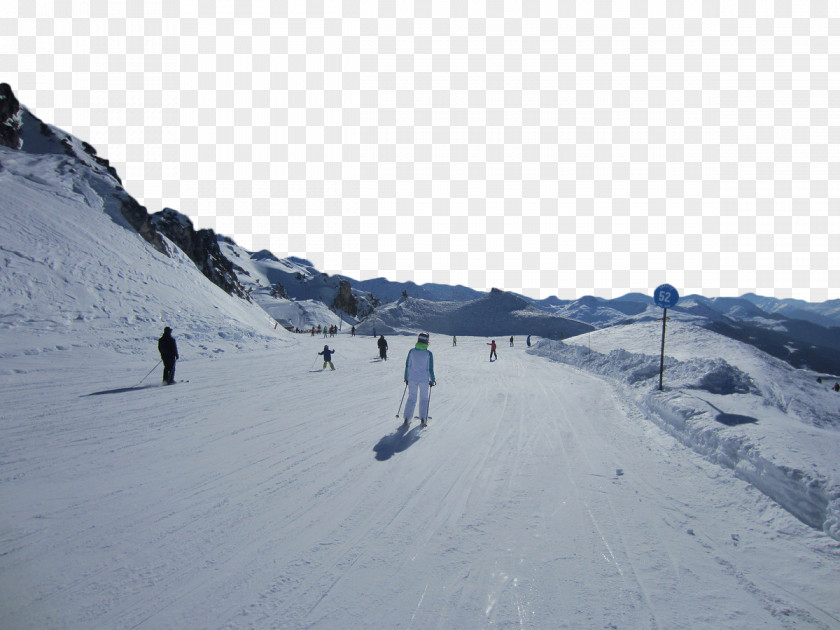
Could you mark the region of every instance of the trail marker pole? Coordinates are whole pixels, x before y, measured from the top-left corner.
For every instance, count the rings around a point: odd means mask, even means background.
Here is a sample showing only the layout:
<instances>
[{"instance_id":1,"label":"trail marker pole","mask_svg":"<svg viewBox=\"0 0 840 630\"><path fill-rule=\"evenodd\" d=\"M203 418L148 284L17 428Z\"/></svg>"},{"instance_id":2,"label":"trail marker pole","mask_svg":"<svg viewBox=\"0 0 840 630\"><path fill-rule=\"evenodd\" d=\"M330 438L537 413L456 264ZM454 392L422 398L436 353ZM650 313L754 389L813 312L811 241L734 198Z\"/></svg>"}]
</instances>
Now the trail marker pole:
<instances>
[{"instance_id":1,"label":"trail marker pole","mask_svg":"<svg viewBox=\"0 0 840 630\"><path fill-rule=\"evenodd\" d=\"M659 391L663 391L664 358L665 338L667 315L667 309L676 305L679 299L679 295L676 289L672 286L668 284L662 284L654 290L654 303L663 309L663 320L660 365Z\"/></svg>"},{"instance_id":2,"label":"trail marker pole","mask_svg":"<svg viewBox=\"0 0 840 630\"><path fill-rule=\"evenodd\" d=\"M662 391L663 389L664 358L665 338L666 327L667 313L667 308L664 308L662 322L663 322L662 331L661 350L660 365L659 386L659 390Z\"/></svg>"}]
</instances>

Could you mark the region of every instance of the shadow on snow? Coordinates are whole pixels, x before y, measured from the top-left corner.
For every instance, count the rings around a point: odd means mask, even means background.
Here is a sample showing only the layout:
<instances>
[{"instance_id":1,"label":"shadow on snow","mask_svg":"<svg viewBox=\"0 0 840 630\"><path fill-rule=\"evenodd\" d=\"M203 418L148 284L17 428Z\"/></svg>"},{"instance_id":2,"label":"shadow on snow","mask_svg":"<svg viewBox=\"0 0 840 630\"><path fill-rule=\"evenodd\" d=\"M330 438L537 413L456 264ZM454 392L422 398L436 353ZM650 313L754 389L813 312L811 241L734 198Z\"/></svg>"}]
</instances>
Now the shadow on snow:
<instances>
[{"instance_id":1,"label":"shadow on snow","mask_svg":"<svg viewBox=\"0 0 840 630\"><path fill-rule=\"evenodd\" d=\"M746 424L757 423L758 421L756 418L739 414L723 413L719 413L715 418L716 421L728 426L736 426Z\"/></svg>"},{"instance_id":2,"label":"shadow on snow","mask_svg":"<svg viewBox=\"0 0 840 630\"><path fill-rule=\"evenodd\" d=\"M106 390L99 391L84 395L80 396L83 397L96 396L100 395L115 394L125 393L134 391L138 391L155 387L159 387L159 385L153 384L149 384L147 385L142 385Z\"/></svg>"},{"instance_id":3,"label":"shadow on snow","mask_svg":"<svg viewBox=\"0 0 840 630\"><path fill-rule=\"evenodd\" d=\"M718 407L707 400L698 396L694 396L704 402L717 412L717 415L714 420L729 427L740 425L758 423L758 419L750 416L728 413Z\"/></svg>"},{"instance_id":4,"label":"shadow on snow","mask_svg":"<svg viewBox=\"0 0 840 630\"><path fill-rule=\"evenodd\" d=\"M404 451L414 443L419 440L421 430L421 426L416 426L410 430L404 427L399 427L396 431L381 438L373 448L377 461L386 461L395 454Z\"/></svg>"}]
</instances>

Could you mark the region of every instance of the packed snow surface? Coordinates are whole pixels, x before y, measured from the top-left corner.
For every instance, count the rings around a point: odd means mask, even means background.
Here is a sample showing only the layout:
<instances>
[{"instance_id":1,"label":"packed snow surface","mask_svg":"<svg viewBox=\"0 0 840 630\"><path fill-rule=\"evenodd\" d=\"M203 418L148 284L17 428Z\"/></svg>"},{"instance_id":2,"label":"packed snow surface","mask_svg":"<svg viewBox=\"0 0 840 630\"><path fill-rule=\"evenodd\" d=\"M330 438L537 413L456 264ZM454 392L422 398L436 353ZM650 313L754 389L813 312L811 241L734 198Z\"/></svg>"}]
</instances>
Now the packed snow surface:
<instances>
[{"instance_id":1,"label":"packed snow surface","mask_svg":"<svg viewBox=\"0 0 840 630\"><path fill-rule=\"evenodd\" d=\"M752 485L676 441L610 381L527 353L522 347L499 347L499 361L489 362L486 340L433 338L438 386L432 389L429 427L398 430L403 360L414 339L391 337L390 361L378 361L374 338L343 335L333 338L281 335L267 349L259 345L203 356L196 345L182 338L176 377L190 381L169 387L159 386L159 370L141 380L157 359L153 339L131 356L84 348L5 359L0 384L3 400L0 626L14 628L478 627L697 627L702 628L837 627L840 616L840 550L835 540L801 522ZM335 350L336 371L322 371L318 352L326 342Z\"/></svg>"}]
</instances>

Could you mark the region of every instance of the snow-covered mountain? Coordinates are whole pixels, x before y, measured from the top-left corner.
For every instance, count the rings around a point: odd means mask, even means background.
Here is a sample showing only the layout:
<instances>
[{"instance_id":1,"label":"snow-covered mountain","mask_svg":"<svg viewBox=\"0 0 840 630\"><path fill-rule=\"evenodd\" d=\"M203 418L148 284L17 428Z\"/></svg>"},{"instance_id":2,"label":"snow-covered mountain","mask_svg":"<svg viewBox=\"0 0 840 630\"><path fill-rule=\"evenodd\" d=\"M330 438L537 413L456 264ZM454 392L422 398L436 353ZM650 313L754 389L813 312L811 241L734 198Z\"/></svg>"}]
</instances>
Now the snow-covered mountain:
<instances>
[{"instance_id":1,"label":"snow-covered mountain","mask_svg":"<svg viewBox=\"0 0 840 630\"><path fill-rule=\"evenodd\" d=\"M753 296L708 298L698 295L689 295L681 298L676 306L668 310L669 319L696 324L735 340L752 345L796 367L806 368L840 375L840 319L834 302L813 305L798 301L796 310L785 301ZM651 297L640 294L629 295L610 300L589 296L567 301L541 301L534 304L558 315L588 323L600 328L633 322L661 321L663 310L654 305Z\"/></svg>"},{"instance_id":2,"label":"snow-covered mountain","mask_svg":"<svg viewBox=\"0 0 840 630\"><path fill-rule=\"evenodd\" d=\"M646 296L537 305L502 290L450 301L411 295L382 305L347 278L321 275L307 261L246 252L224 237L196 233L188 220L172 210L150 216L122 187L116 172L87 144L38 120L23 109L0 148L0 401L0 628L557 627L831 628L840 621L840 425L840 397L829 374L798 368L705 327L710 322L789 334L791 320L735 301L688 298L667 326L664 390L657 388L661 323ZM403 358L411 347L418 330L431 329L437 377L429 429L397 430L394 412L403 408ZM344 333L326 340L288 333L280 319L299 327L340 321L330 303L339 296L376 309L358 325L360 332L388 333L390 361L380 361L372 338ZM166 325L173 327L181 356L176 387L161 387L156 340ZM625 323L596 330L581 321L613 312ZM335 349L336 371L320 371L323 343ZM532 349L503 342L510 335L534 334ZM487 334L501 336L497 361L488 361Z\"/></svg>"},{"instance_id":3,"label":"snow-covered mountain","mask_svg":"<svg viewBox=\"0 0 840 630\"><path fill-rule=\"evenodd\" d=\"M180 248L154 227L152 219L122 187L116 174L88 145L58 129L45 124L22 107L20 129L21 149L0 147L0 246L3 256L3 272L0 281L4 312L0 329L3 357L45 352L87 344L94 338L99 346L132 353L151 346L166 324L175 329L195 353L212 353L223 347L234 347L241 339L273 339L272 324L264 311L250 301L232 297L208 279Z\"/></svg>"},{"instance_id":4,"label":"snow-covered mountain","mask_svg":"<svg viewBox=\"0 0 840 630\"><path fill-rule=\"evenodd\" d=\"M778 300L774 298L758 296L754 294L746 294L741 298L753 303L764 311L773 314L780 314L792 319L806 320L825 327L840 326L840 299L835 299L820 303L809 303L801 300L789 299Z\"/></svg>"},{"instance_id":5,"label":"snow-covered mountain","mask_svg":"<svg viewBox=\"0 0 840 630\"><path fill-rule=\"evenodd\" d=\"M351 281L353 286L376 296L384 303L393 302L398 300L405 295L409 297L435 302L464 302L481 298L485 293L459 285L454 286L431 283L419 285L413 282L396 282L381 278L360 281L346 278Z\"/></svg>"},{"instance_id":6,"label":"snow-covered mountain","mask_svg":"<svg viewBox=\"0 0 840 630\"><path fill-rule=\"evenodd\" d=\"M515 294L495 289L481 297L463 302L436 302L408 297L386 305L376 311L375 316L367 319L358 327L361 332L370 333L375 329L381 333L405 333L421 329L447 335L493 336L498 337L536 335L560 339L585 333L594 329L589 325L540 310Z\"/></svg>"}]
</instances>

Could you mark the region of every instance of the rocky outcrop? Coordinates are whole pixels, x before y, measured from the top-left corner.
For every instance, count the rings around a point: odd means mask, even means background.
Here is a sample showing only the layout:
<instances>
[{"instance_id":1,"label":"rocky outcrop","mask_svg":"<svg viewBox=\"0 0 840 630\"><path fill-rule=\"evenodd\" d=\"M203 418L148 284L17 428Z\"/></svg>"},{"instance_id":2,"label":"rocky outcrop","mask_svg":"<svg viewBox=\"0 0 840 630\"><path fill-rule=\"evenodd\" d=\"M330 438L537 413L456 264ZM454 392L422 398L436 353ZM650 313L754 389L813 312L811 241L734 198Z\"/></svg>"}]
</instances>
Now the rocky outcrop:
<instances>
[{"instance_id":1,"label":"rocky outcrop","mask_svg":"<svg viewBox=\"0 0 840 630\"><path fill-rule=\"evenodd\" d=\"M239 282L234 271L234 265L220 250L215 231L208 229L195 230L190 219L177 211L168 208L151 216L151 221L154 227L181 248L207 278L228 293L250 301L250 297Z\"/></svg>"},{"instance_id":2,"label":"rocky outcrop","mask_svg":"<svg viewBox=\"0 0 840 630\"><path fill-rule=\"evenodd\" d=\"M81 144L83 149L95 162L106 170L118 183L123 184L115 168L111 166L108 160L97 155L97 151L93 146L86 142L82 141ZM71 152L73 147L68 147Z\"/></svg>"},{"instance_id":3,"label":"rocky outcrop","mask_svg":"<svg viewBox=\"0 0 840 630\"><path fill-rule=\"evenodd\" d=\"M213 230L194 230L192 223L187 217L171 209L152 215L123 188L117 172L106 159L99 156L93 146L41 121L19 103L8 84L2 83L0 87L0 145L39 154L66 154L78 161L72 168L86 168L101 177L91 177L88 182L106 202L106 211L113 212L114 208L107 199L112 197L118 201L117 211L134 230L158 251L168 256L173 254L163 235L167 237L178 246L208 279L228 293L250 301L250 298L235 276L233 263L222 254ZM27 146L22 146L25 135ZM26 132L22 127L26 119Z\"/></svg>"},{"instance_id":4,"label":"rocky outcrop","mask_svg":"<svg viewBox=\"0 0 840 630\"><path fill-rule=\"evenodd\" d=\"M132 197L126 193L121 195L115 195L121 204L120 209L121 214L132 227L150 244L163 254L170 256L170 252L164 240L156 229L146 208L140 204Z\"/></svg>"},{"instance_id":5,"label":"rocky outcrop","mask_svg":"<svg viewBox=\"0 0 840 630\"><path fill-rule=\"evenodd\" d=\"M0 83L0 145L15 149L20 149L22 145L22 140L20 136L21 120L20 104L12 91L11 87L6 83Z\"/></svg>"},{"instance_id":6,"label":"rocky outcrop","mask_svg":"<svg viewBox=\"0 0 840 630\"><path fill-rule=\"evenodd\" d=\"M344 279L340 281L338 293L333 303L333 307L355 317L358 311L358 308L356 300L352 293L350 282Z\"/></svg>"}]
</instances>

